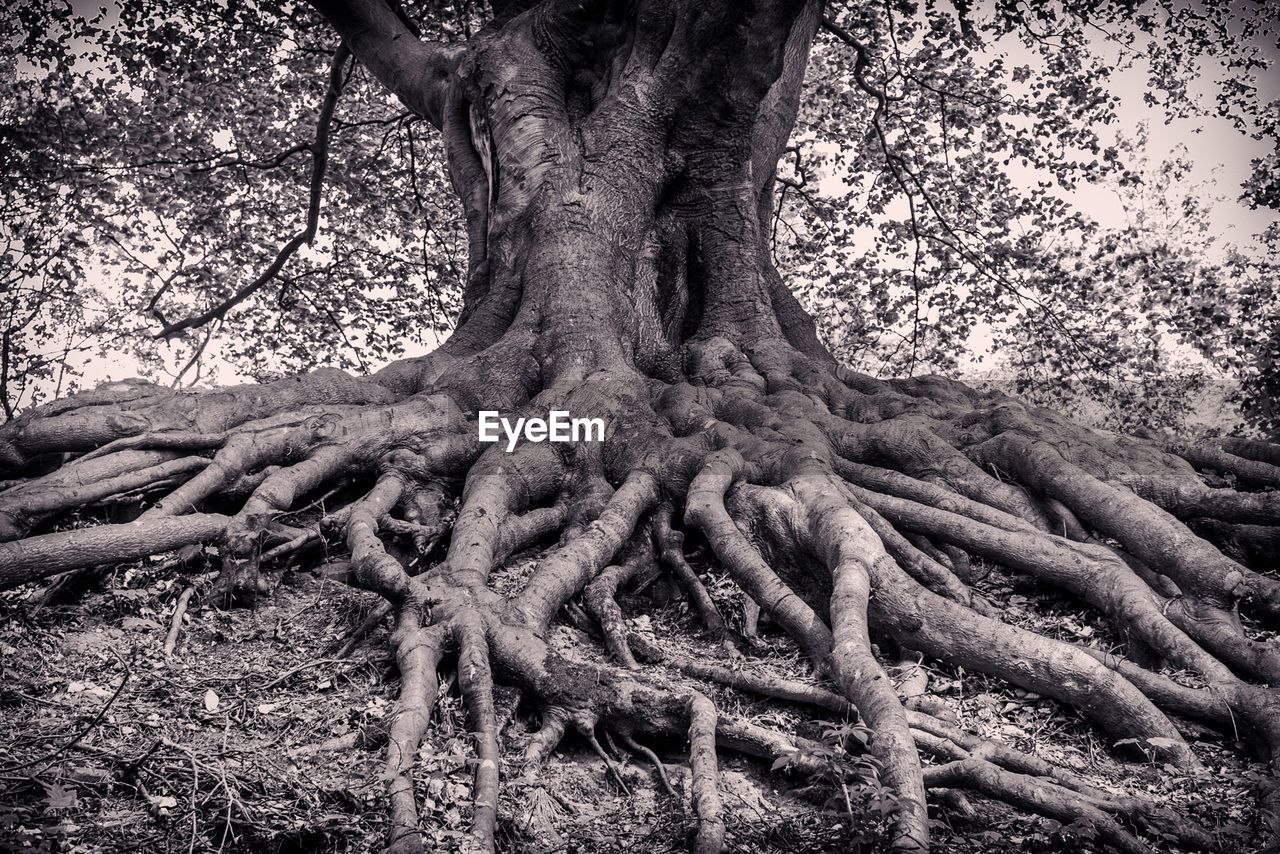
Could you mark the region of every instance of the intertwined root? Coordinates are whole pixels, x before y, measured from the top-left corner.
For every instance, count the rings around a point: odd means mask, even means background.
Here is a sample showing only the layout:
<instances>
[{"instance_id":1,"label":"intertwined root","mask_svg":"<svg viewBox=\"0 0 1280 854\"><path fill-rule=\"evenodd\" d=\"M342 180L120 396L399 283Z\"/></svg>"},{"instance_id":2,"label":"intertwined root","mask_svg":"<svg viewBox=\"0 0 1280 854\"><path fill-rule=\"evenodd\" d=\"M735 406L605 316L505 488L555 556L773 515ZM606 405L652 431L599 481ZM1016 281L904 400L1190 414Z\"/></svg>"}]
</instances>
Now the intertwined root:
<instances>
[{"instance_id":1,"label":"intertwined root","mask_svg":"<svg viewBox=\"0 0 1280 854\"><path fill-rule=\"evenodd\" d=\"M1266 748L1273 771L1280 770L1280 714L1273 686L1280 677L1280 650L1246 630L1237 608L1266 621L1280 612L1280 581L1246 565L1266 566L1280 519L1280 448L1249 440L1169 449L1083 429L1051 413L933 378L888 384L809 362L784 345L762 344L749 351L718 338L692 348L687 381L659 384L626 370L602 371L555 385L531 400L501 400L492 405L607 418L609 440L570 447L527 443L511 453L479 445L458 394L439 383L413 395L328 372L277 386L175 397L140 385L93 393L17 419L0 434L11 475L0 497L0 587L207 543L216 544L222 570L216 593L230 597L261 592L273 566L337 533L345 541L354 582L385 597L402 687L386 750L391 850L422 847L412 771L440 688L439 669L455 668L476 744L473 831L478 847L493 851L504 760L495 683L513 684L543 717L518 764L535 768L572 728L612 764L599 733L648 758L669 787L653 738L687 740L698 852L720 851L726 836L716 751L726 748L806 768L805 740L722 715L699 687L712 683L858 718L873 732L866 748L898 802L892 835L897 848L928 846L927 793L971 791L1067 822L1084 822L1114 849L1147 850L1138 833L1153 826L1195 848L1214 842L1202 828L1141 798L1104 793L1046 762L956 729L937 716L922 684L896 689L880 656L895 651L964 666L1077 708L1118 740L1182 766L1198 762L1167 713L1253 734ZM827 688L681 657L638 635L617 602L620 591L666 572L687 595L710 641L740 646L685 553L692 538L701 539L738 588L795 641ZM1001 621L999 605L971 589L974 556L1065 590L1104 614L1123 638L1199 680L1194 688L1117 655L1052 639ZM57 530L58 522L83 506L149 502L134 522ZM555 543L515 590L501 590L494 577L514 554L548 540ZM565 612L599 632L605 652L549 642L551 626ZM1213 486L1193 465L1229 479L1241 487ZM447 556L432 567L422 562L447 537Z\"/></svg>"}]
</instances>

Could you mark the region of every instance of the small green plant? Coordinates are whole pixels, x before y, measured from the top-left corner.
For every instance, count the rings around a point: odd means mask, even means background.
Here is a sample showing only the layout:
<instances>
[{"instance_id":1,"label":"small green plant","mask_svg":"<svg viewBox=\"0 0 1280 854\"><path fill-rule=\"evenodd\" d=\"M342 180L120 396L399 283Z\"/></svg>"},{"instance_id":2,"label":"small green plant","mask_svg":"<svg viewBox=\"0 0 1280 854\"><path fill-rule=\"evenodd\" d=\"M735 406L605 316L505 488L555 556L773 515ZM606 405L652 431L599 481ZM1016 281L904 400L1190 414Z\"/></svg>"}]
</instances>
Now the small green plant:
<instances>
[{"instance_id":1,"label":"small green plant","mask_svg":"<svg viewBox=\"0 0 1280 854\"><path fill-rule=\"evenodd\" d=\"M821 806L824 810L841 815L848 820L851 835L862 841L870 841L880 836L887 828L898 807L898 795L882 784L880 777L881 763L867 751L872 730L859 723L845 722L824 727L819 741L806 742L774 762L773 769L795 766L808 769L811 784L831 792Z\"/></svg>"}]
</instances>

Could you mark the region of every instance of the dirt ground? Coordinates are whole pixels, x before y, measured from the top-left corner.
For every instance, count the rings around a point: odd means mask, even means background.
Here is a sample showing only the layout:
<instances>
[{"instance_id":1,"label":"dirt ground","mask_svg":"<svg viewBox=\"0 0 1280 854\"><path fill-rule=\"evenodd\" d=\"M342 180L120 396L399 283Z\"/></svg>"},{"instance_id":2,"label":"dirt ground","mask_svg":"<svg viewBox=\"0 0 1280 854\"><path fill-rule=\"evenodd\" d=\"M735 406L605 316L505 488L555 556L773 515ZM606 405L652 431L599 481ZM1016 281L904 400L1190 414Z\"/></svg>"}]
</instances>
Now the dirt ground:
<instances>
[{"instance_id":1,"label":"dirt ground","mask_svg":"<svg viewBox=\"0 0 1280 854\"><path fill-rule=\"evenodd\" d=\"M162 648L180 592L192 581L152 565L118 570L94 590L67 603L34 609L21 590L0 596L0 851L89 852L360 852L379 849L384 833L382 726L394 708L396 679L380 627L344 661L332 652L377 603L373 597L310 571L287 573L276 591L253 606L228 610L194 606L184 622L175 655L166 659ZM1149 794L1200 819L1234 852L1259 850L1255 785L1262 768L1216 735L1196 744L1205 769L1194 775L1114 758L1104 736L1073 712L981 676L934 668L931 684L965 727L1070 767L1103 788ZM619 774L611 776L585 740L567 739L544 771L516 781L517 768L504 768L499 847L509 852L687 852L693 827L681 744L655 744L676 795L664 792L652 763L615 745ZM727 751L721 755L729 850L741 852L880 851L886 804L874 782L842 790L831 781L798 779ZM466 850L473 753L457 691L446 681L416 773L424 825L439 851ZM1052 821L1023 815L973 796L974 816L933 807L938 852L1090 851L1091 841ZM1106 644L1105 627L1055 594L1017 587L993 572L985 584L1012 604L1007 619L1054 630L1074 641ZM837 722L806 708L762 702L726 689L713 692L721 712L819 739ZM724 657L716 647L689 647L683 602L675 600L636 626L661 644L698 657ZM807 666L788 641L765 628L760 643L743 663L809 679ZM515 706L505 737L513 757L536 720L530 710ZM736 613L728 585L706 578L728 613ZM519 564L498 585L518 583ZM514 692L498 699L511 709Z\"/></svg>"}]
</instances>

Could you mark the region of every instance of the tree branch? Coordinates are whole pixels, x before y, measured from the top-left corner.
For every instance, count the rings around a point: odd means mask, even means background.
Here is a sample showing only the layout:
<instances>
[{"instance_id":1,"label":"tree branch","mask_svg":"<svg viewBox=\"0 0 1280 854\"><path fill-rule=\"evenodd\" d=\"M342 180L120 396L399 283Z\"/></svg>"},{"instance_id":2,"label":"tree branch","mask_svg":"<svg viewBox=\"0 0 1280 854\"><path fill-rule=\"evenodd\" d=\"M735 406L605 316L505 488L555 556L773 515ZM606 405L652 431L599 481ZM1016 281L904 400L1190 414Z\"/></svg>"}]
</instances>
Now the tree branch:
<instances>
[{"instance_id":1,"label":"tree branch","mask_svg":"<svg viewBox=\"0 0 1280 854\"><path fill-rule=\"evenodd\" d=\"M854 80L859 89L872 98L875 104L871 125L890 176L903 194L908 204L910 224L915 245L913 265L911 272L915 307L913 329L911 370L914 370L920 322L919 309L920 289L919 271L923 240L934 241L950 248L982 274L1007 291L1024 304L1029 302L1038 307L1091 368L1108 376L1112 372L1093 358L1092 354L1079 343L1056 312L1045 302L1019 289L991 263L987 262L963 240L958 232L962 230L946 216L923 182L903 156L894 151L888 140L884 125L890 102L903 101L906 93L891 94L886 83L878 85L867 77L867 70L871 65L871 53L866 45L829 17L823 17L822 28L855 51ZM922 210L930 211L945 233L951 239L920 229ZM907 179L917 188L915 193L908 186ZM913 75L908 77L914 82L920 83ZM917 194L923 208L917 204Z\"/></svg>"},{"instance_id":2,"label":"tree branch","mask_svg":"<svg viewBox=\"0 0 1280 854\"><path fill-rule=\"evenodd\" d=\"M328 20L360 63L383 85L413 111L426 118L438 129L442 128L444 109L451 77L460 49L443 43L421 41L394 9L382 0L310 0L312 6Z\"/></svg>"},{"instance_id":3,"label":"tree branch","mask_svg":"<svg viewBox=\"0 0 1280 854\"><path fill-rule=\"evenodd\" d=\"M304 225L277 253L270 265L257 278L240 288L225 300L201 313L172 323L160 318L164 326L157 336L167 339L182 331L203 326L213 320L222 318L233 308L247 299L276 277L288 261L304 244L310 245L315 237L318 227L324 177L327 167L330 130L338 99L346 82L343 70L352 54L344 43L338 47L332 58L325 97L321 107L314 140L309 147L312 157L312 169L307 213ZM151 311L160 317L154 306L153 298Z\"/></svg>"}]
</instances>

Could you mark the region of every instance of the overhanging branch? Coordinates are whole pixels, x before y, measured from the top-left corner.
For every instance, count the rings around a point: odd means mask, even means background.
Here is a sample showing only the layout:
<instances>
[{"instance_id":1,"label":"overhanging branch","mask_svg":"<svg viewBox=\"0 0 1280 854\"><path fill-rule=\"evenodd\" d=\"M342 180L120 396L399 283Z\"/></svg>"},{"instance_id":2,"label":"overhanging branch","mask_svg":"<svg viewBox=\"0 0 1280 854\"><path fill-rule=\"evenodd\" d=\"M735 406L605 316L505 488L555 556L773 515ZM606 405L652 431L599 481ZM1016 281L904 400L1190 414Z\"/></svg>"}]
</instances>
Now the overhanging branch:
<instances>
[{"instance_id":1,"label":"overhanging branch","mask_svg":"<svg viewBox=\"0 0 1280 854\"><path fill-rule=\"evenodd\" d=\"M239 289L226 299L201 313L170 324L153 306L153 312L164 325L157 337L168 338L187 329L198 328L216 319L222 318L233 308L247 299L276 277L288 261L304 244L308 245L314 240L318 227L324 179L327 167L330 132L338 99L345 84L344 67L352 55L344 42L336 50L331 61L326 92L317 123L314 140L308 147L312 155L312 166L308 205L304 226L277 253L270 265L256 278Z\"/></svg>"},{"instance_id":2,"label":"overhanging branch","mask_svg":"<svg viewBox=\"0 0 1280 854\"><path fill-rule=\"evenodd\" d=\"M907 201L914 246L913 264L911 273L915 309L912 339L912 369L914 369L920 322L919 307L921 288L919 273L924 241L928 240L948 247L970 263L976 270L1024 304L1031 303L1043 313L1091 368L1107 375L1111 373L1072 335L1065 322L1047 303L1024 291L968 245L958 232L959 228L950 221L921 178L902 155L894 151L888 140L884 122L892 103L906 99L905 93L890 94L887 82L877 84L866 75L872 61L868 46L829 17L823 17L822 28L855 51L854 80L858 88L873 99L875 103L871 126L889 174ZM932 213L945 234L941 235L921 229L922 213L926 210ZM921 83L914 75L906 75L912 82ZM944 91L925 86L930 91L938 93Z\"/></svg>"},{"instance_id":3,"label":"overhanging branch","mask_svg":"<svg viewBox=\"0 0 1280 854\"><path fill-rule=\"evenodd\" d=\"M419 39L397 12L382 0L309 0L333 27L356 58L377 80L412 110L426 118L437 128L441 128L450 80L460 49L438 42L425 42Z\"/></svg>"}]
</instances>

